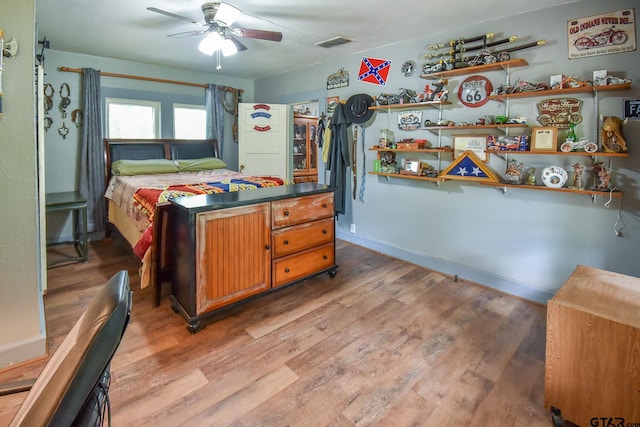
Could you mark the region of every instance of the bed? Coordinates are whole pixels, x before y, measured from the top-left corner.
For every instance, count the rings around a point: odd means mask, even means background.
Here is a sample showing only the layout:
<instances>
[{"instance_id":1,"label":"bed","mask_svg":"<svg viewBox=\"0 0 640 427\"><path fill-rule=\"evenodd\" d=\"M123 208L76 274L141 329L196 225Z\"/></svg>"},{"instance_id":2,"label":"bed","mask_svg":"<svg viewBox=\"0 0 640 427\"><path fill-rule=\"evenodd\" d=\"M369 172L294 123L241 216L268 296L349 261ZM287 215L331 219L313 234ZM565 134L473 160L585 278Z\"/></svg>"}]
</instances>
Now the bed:
<instances>
[{"instance_id":1,"label":"bed","mask_svg":"<svg viewBox=\"0 0 640 427\"><path fill-rule=\"evenodd\" d=\"M229 192L285 185L291 183L278 177L246 175L229 169L219 158L217 141L212 139L200 140L157 139L151 140L128 139L104 139L105 165L105 197L107 201L107 221L105 233L108 239L114 231L125 239L141 262L140 273L142 287L151 286L153 307L160 305L160 285L170 278L171 270L167 251L166 228L169 201L172 197Z\"/></svg>"}]
</instances>

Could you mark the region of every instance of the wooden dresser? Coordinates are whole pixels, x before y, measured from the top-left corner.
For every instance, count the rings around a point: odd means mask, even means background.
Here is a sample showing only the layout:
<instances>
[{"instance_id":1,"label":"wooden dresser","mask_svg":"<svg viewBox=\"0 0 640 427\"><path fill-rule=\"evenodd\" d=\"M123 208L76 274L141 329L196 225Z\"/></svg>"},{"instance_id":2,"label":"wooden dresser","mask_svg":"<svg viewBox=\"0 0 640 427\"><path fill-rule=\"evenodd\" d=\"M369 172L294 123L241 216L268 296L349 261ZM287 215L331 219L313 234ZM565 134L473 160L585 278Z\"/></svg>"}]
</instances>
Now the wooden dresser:
<instances>
[{"instance_id":1,"label":"wooden dresser","mask_svg":"<svg viewBox=\"0 0 640 427\"><path fill-rule=\"evenodd\" d=\"M569 279L547 304L547 333L545 379L545 407L554 413L554 424L560 425L563 418L581 426L614 426L640 423L640 279L612 272L582 266L578 266Z\"/></svg>"},{"instance_id":2,"label":"wooden dresser","mask_svg":"<svg viewBox=\"0 0 640 427\"><path fill-rule=\"evenodd\" d=\"M201 320L212 315L220 309L285 285L291 284L326 271L332 277L336 275L333 190L324 185L304 183L286 186L219 194L176 198L169 208L168 233L172 243L171 254L173 269L171 303L174 310L182 314L187 321L190 332L195 333L201 326Z\"/></svg>"}]
</instances>

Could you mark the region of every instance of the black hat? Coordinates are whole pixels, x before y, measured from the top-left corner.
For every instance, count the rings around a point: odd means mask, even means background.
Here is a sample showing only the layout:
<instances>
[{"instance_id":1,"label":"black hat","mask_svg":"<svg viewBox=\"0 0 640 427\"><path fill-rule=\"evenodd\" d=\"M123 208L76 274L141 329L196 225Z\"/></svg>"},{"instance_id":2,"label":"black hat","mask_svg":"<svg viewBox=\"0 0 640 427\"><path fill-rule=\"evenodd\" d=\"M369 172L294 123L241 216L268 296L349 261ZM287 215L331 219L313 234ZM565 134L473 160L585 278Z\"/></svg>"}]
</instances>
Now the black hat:
<instances>
[{"instance_id":1,"label":"black hat","mask_svg":"<svg viewBox=\"0 0 640 427\"><path fill-rule=\"evenodd\" d=\"M345 105L344 112L346 118L349 122L358 124L367 122L374 114L374 110L368 109L376 103L373 97L367 94L357 94L348 98Z\"/></svg>"}]
</instances>

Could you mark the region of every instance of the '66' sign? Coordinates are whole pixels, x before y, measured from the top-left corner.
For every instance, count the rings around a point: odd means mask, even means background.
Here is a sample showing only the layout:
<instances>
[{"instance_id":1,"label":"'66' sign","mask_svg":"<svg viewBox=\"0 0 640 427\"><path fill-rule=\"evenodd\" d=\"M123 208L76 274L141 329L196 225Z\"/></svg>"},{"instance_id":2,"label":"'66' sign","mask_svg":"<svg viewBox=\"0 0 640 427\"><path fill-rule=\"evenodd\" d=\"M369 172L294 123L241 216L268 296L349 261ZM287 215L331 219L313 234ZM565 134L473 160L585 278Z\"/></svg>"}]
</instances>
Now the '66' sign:
<instances>
[{"instance_id":1,"label":"'66' sign","mask_svg":"<svg viewBox=\"0 0 640 427\"><path fill-rule=\"evenodd\" d=\"M468 107L479 107L488 102L488 97L493 90L491 82L483 76L476 75L469 77L462 82L459 89L458 94L461 103Z\"/></svg>"}]
</instances>

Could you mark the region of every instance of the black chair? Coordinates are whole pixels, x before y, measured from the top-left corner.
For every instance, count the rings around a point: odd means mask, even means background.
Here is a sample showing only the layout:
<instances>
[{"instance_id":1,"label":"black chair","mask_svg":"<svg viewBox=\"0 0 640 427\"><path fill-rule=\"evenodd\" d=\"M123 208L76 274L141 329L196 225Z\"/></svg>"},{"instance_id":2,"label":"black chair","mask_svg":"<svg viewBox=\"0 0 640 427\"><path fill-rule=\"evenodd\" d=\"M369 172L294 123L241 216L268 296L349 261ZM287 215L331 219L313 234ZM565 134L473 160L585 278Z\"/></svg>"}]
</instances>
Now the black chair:
<instances>
[{"instance_id":1,"label":"black chair","mask_svg":"<svg viewBox=\"0 0 640 427\"><path fill-rule=\"evenodd\" d=\"M99 292L55 352L31 387L23 382L0 387L0 395L29 390L27 396L9 426L100 426L106 418L110 421L110 411L108 393L110 378L110 363L120 343L130 317L132 301L128 273L123 270L114 275Z\"/></svg>"}]
</instances>

